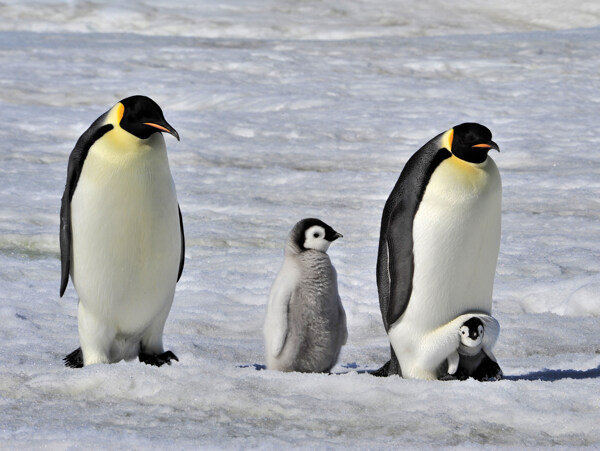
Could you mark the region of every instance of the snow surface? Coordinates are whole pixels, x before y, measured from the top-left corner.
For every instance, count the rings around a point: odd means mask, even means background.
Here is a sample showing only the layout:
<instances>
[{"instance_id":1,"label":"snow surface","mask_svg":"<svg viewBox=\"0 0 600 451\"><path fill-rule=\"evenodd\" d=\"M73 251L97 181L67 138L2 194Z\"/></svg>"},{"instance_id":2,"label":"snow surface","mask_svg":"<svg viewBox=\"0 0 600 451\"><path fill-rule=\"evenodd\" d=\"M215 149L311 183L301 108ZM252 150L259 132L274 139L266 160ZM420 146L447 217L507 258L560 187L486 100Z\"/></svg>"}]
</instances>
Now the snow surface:
<instances>
[{"instance_id":1,"label":"snow surface","mask_svg":"<svg viewBox=\"0 0 600 451\"><path fill-rule=\"evenodd\" d=\"M115 1L8 1L0 3L0 323L0 448L175 448L388 448L600 446L600 134L600 3L531 0L430 2L348 0L176 2L136 0L119 7ZM373 377L363 372L385 363L389 350L378 307L375 272L380 216L385 201L409 155L436 134L466 120L487 124L503 152L493 155L503 177L503 231L495 289L494 312L502 327L495 353L508 379L497 383L433 382ZM67 370L60 359L77 346L76 293L70 284L64 299L59 299L58 215L68 156L76 140L94 119L123 97L140 93L156 99L180 134L182 142L166 137L186 230L186 265L165 330L165 345L181 358L170 367L156 368L133 362ZM286 236L297 219L317 215L345 235L328 251L338 272L341 296L348 316L349 339L331 376L256 371L264 362L261 330L269 289L281 263Z\"/></svg>"}]
</instances>

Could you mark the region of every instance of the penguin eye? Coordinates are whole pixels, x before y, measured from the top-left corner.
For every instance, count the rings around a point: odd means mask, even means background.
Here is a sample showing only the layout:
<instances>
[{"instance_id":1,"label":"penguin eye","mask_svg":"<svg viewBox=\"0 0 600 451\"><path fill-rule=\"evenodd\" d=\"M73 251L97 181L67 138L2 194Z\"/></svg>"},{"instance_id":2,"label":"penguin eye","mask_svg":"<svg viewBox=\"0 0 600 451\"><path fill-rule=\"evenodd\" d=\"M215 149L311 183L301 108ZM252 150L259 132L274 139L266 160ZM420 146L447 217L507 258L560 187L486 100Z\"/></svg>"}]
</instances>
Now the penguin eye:
<instances>
[{"instance_id":1,"label":"penguin eye","mask_svg":"<svg viewBox=\"0 0 600 451\"><path fill-rule=\"evenodd\" d=\"M313 235L314 238L318 238L320 236L318 232L315 232Z\"/></svg>"}]
</instances>

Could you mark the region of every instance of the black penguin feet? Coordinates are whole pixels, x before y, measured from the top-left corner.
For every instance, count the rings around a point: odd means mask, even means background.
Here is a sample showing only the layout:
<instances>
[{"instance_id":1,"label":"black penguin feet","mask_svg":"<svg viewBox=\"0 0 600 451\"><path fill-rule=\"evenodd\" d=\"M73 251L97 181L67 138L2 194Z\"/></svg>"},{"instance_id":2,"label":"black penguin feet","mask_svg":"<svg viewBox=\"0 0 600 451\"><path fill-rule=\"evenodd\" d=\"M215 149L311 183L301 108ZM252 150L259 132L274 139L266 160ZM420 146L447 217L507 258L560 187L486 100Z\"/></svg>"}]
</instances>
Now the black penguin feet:
<instances>
[{"instance_id":1,"label":"black penguin feet","mask_svg":"<svg viewBox=\"0 0 600 451\"><path fill-rule=\"evenodd\" d=\"M495 362L486 356L486 357L481 363L471 376L475 379L482 382L487 381L497 381L503 379L503 373L497 362Z\"/></svg>"},{"instance_id":2,"label":"black penguin feet","mask_svg":"<svg viewBox=\"0 0 600 451\"><path fill-rule=\"evenodd\" d=\"M179 361L178 357L171 351L167 351L161 354L149 354L142 351L139 355L139 360L144 363L150 365L158 366L159 367L166 363L166 364L170 365L172 360Z\"/></svg>"},{"instance_id":3,"label":"black penguin feet","mask_svg":"<svg viewBox=\"0 0 600 451\"><path fill-rule=\"evenodd\" d=\"M402 377L401 369L397 358L392 347L390 346L391 357L389 361L385 363L382 367L370 373L377 377L388 377L393 375L397 375Z\"/></svg>"},{"instance_id":4,"label":"black penguin feet","mask_svg":"<svg viewBox=\"0 0 600 451\"><path fill-rule=\"evenodd\" d=\"M469 377L468 371L465 368L459 367L455 373L451 375L452 374L447 374L443 375L438 379L441 381L447 381L458 380L463 381L468 379Z\"/></svg>"},{"instance_id":5,"label":"black penguin feet","mask_svg":"<svg viewBox=\"0 0 600 451\"><path fill-rule=\"evenodd\" d=\"M389 371L390 361L388 361L380 368L371 372L372 375L378 377L386 377L389 375Z\"/></svg>"},{"instance_id":6,"label":"black penguin feet","mask_svg":"<svg viewBox=\"0 0 600 451\"><path fill-rule=\"evenodd\" d=\"M83 354L80 347L75 350L63 358L65 366L72 368L81 368L84 366L83 361Z\"/></svg>"}]
</instances>

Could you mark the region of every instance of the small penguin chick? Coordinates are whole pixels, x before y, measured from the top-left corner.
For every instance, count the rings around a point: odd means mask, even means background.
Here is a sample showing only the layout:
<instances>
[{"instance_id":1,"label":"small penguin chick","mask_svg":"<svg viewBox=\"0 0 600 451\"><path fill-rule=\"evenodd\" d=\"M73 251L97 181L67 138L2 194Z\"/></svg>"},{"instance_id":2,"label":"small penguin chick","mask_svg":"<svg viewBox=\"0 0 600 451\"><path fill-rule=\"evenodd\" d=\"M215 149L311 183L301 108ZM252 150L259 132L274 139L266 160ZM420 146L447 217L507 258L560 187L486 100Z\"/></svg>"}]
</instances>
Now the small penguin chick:
<instances>
[{"instance_id":1,"label":"small penguin chick","mask_svg":"<svg viewBox=\"0 0 600 451\"><path fill-rule=\"evenodd\" d=\"M342 345L347 341L346 316L338 293L336 272L326 252L331 243L343 236L318 218L307 218L298 222L291 231L286 245L284 262L271 289L267 309L264 331L267 365L269 369L284 371L317 372L327 372L335 365Z\"/></svg>"},{"instance_id":2,"label":"small penguin chick","mask_svg":"<svg viewBox=\"0 0 600 451\"><path fill-rule=\"evenodd\" d=\"M477 355L481 350L483 346L484 330L483 322L477 317L472 317L464 322L459 329L460 344L457 350L448 357L448 374L452 375L456 373L458 369L460 360L460 356L471 357Z\"/></svg>"}]
</instances>

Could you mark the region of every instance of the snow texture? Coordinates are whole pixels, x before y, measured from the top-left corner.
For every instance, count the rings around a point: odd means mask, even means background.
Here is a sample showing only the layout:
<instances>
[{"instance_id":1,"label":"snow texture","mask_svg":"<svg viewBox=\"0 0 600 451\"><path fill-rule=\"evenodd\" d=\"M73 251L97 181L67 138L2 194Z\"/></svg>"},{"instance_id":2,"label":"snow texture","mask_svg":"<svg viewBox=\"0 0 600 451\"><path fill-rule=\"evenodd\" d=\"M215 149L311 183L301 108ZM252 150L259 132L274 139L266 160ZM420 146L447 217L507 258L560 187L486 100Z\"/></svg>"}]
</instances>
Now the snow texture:
<instances>
[{"instance_id":1,"label":"snow texture","mask_svg":"<svg viewBox=\"0 0 600 451\"><path fill-rule=\"evenodd\" d=\"M8 1L0 3L0 332L0 448L13 449L65 449L326 448L371 449L583 446L598 449L600 442L600 137L600 2L559 0L426 2L349 0L176 2L139 0L130 2L70 1ZM423 381L373 377L364 373L385 363L390 351L379 311L375 275L380 216L386 199L408 157L434 135L466 120L489 126L502 153L493 155L503 178L503 228L492 310L502 329L494 352L507 378L496 383ZM67 369L60 359L78 346L75 292L71 285L59 300L58 214L70 150L90 123L120 99L133 94L145 94L157 101L183 140L166 139L186 230L186 265L165 330L164 344L181 358L170 367L154 368L135 362ZM349 339L331 376L264 371L262 328L269 289L280 266L287 233L295 222L308 216L319 217L345 236L328 252L338 272L340 293L348 318Z\"/></svg>"}]
</instances>

